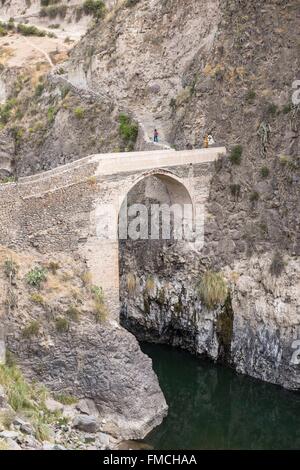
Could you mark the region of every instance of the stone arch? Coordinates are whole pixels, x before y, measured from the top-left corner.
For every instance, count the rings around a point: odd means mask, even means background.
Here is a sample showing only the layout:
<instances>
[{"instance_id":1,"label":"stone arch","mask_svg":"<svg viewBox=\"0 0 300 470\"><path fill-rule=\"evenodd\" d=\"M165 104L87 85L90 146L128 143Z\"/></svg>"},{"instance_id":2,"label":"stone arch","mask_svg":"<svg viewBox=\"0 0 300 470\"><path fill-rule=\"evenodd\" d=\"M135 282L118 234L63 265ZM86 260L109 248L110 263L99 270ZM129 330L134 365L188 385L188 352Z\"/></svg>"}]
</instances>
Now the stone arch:
<instances>
[{"instance_id":1,"label":"stone arch","mask_svg":"<svg viewBox=\"0 0 300 470\"><path fill-rule=\"evenodd\" d=\"M169 193L170 198L170 202L177 202L183 204L192 204L194 209L194 205L192 193L192 188L188 185L179 177L172 172L164 170L159 170L155 169L144 173L138 176L135 180L130 182L126 184L121 198L120 199L119 210L120 210L124 200L127 196L139 183L148 178L156 178L164 183Z\"/></svg>"},{"instance_id":2,"label":"stone arch","mask_svg":"<svg viewBox=\"0 0 300 470\"><path fill-rule=\"evenodd\" d=\"M120 215L124 210L124 206L129 206L135 204L140 204L147 205L150 213L150 201L155 204L171 208L172 215L174 224L177 216L178 225L184 224L191 228L194 224L194 205L191 190L182 179L170 172L163 170L154 170L138 176L134 181L126 185L122 196L119 201L118 228L121 224L120 219ZM127 216L126 221L127 224Z\"/></svg>"}]
</instances>

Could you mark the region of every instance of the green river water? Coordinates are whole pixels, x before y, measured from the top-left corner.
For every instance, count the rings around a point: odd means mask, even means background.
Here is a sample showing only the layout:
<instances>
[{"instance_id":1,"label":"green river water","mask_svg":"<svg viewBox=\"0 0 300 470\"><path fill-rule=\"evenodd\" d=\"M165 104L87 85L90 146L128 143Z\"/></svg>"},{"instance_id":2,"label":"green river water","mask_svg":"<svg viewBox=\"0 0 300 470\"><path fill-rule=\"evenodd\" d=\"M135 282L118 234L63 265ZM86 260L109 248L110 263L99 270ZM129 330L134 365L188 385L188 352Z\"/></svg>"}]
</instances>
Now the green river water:
<instances>
[{"instance_id":1,"label":"green river water","mask_svg":"<svg viewBox=\"0 0 300 470\"><path fill-rule=\"evenodd\" d=\"M156 428L144 441L158 450L232 449L300 449L300 395L247 377L237 375L234 371L206 360L193 357L189 354L166 346L143 344L142 349L151 358L169 407L169 413L162 425Z\"/></svg>"}]
</instances>

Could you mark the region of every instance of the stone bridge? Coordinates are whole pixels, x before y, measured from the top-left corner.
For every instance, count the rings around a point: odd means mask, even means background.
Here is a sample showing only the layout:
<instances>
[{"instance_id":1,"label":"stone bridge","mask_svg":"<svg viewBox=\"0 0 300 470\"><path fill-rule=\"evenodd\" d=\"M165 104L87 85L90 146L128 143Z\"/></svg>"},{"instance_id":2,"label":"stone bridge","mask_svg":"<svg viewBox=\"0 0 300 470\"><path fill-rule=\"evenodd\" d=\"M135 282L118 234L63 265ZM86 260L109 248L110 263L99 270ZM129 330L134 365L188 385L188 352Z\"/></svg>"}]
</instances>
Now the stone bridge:
<instances>
[{"instance_id":1,"label":"stone bridge","mask_svg":"<svg viewBox=\"0 0 300 470\"><path fill-rule=\"evenodd\" d=\"M171 203L183 204L191 201L194 207L197 204L204 206L209 194L210 183L213 172L213 162L226 151L224 147L186 151L169 150L98 155L94 155L40 174L22 178L16 183L0 185L0 244L19 250L33 248L43 253L50 253L59 257L59 252L71 252L84 256L87 262L87 267L91 271L93 284L101 286L104 290L109 308L115 317L119 311L119 244L117 232L119 210L127 194L141 181L150 176L154 176L163 182ZM116 233L106 239L98 236L99 224L103 229L103 209L106 205L113 208L110 222L106 228Z\"/></svg>"}]
</instances>

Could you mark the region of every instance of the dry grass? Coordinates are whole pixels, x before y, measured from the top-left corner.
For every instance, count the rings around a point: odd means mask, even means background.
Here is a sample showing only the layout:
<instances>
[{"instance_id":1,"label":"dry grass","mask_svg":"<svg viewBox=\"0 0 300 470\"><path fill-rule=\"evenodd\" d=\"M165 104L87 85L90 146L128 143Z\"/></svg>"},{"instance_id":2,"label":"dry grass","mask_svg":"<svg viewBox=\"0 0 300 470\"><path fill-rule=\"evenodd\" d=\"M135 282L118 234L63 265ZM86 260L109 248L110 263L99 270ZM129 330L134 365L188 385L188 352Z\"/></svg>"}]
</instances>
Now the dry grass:
<instances>
[{"instance_id":1,"label":"dry grass","mask_svg":"<svg viewBox=\"0 0 300 470\"><path fill-rule=\"evenodd\" d=\"M54 261L50 261L47 266L50 272L54 275L55 275L60 268L60 264L59 263Z\"/></svg>"},{"instance_id":2,"label":"dry grass","mask_svg":"<svg viewBox=\"0 0 300 470\"><path fill-rule=\"evenodd\" d=\"M101 323L106 321L108 316L108 309L106 305L103 291L101 287L96 286L92 286L91 291L94 303L94 308L95 318L97 323Z\"/></svg>"},{"instance_id":3,"label":"dry grass","mask_svg":"<svg viewBox=\"0 0 300 470\"><path fill-rule=\"evenodd\" d=\"M145 290L149 295L154 295L156 287L154 278L151 276L149 276L146 281Z\"/></svg>"},{"instance_id":4,"label":"dry grass","mask_svg":"<svg viewBox=\"0 0 300 470\"><path fill-rule=\"evenodd\" d=\"M4 451L9 450L9 446L5 440L4 439L0 439L0 451Z\"/></svg>"},{"instance_id":5,"label":"dry grass","mask_svg":"<svg viewBox=\"0 0 300 470\"><path fill-rule=\"evenodd\" d=\"M40 329L40 325L38 321L34 320L33 319L22 331L22 336L27 339L29 339L34 336L37 336L39 333Z\"/></svg>"},{"instance_id":6,"label":"dry grass","mask_svg":"<svg viewBox=\"0 0 300 470\"><path fill-rule=\"evenodd\" d=\"M80 320L81 312L76 306L72 305L71 305L65 312L68 317L72 320L78 322Z\"/></svg>"},{"instance_id":7,"label":"dry grass","mask_svg":"<svg viewBox=\"0 0 300 470\"><path fill-rule=\"evenodd\" d=\"M93 187L97 185L97 180L96 176L90 176L87 180L88 185Z\"/></svg>"},{"instance_id":8,"label":"dry grass","mask_svg":"<svg viewBox=\"0 0 300 470\"><path fill-rule=\"evenodd\" d=\"M202 301L207 308L211 309L215 308L220 305L224 304L228 294L228 288L226 283L221 273L216 273L211 271L207 271L202 277L198 287L198 292Z\"/></svg>"},{"instance_id":9,"label":"dry grass","mask_svg":"<svg viewBox=\"0 0 300 470\"><path fill-rule=\"evenodd\" d=\"M90 272L88 271L84 271L84 272L80 274L80 278L82 282L85 287L91 284L92 278L92 276Z\"/></svg>"},{"instance_id":10,"label":"dry grass","mask_svg":"<svg viewBox=\"0 0 300 470\"><path fill-rule=\"evenodd\" d=\"M132 273L128 273L126 278L126 282L127 288L129 294L132 295L136 292L137 283L136 276Z\"/></svg>"},{"instance_id":11,"label":"dry grass","mask_svg":"<svg viewBox=\"0 0 300 470\"><path fill-rule=\"evenodd\" d=\"M15 412L20 413L31 422L34 432L35 437L39 440L42 441L51 439L49 427L48 425L57 419L57 413L52 413L46 408L45 401L48 396L47 390L43 387L35 384L31 384L25 380L22 373L18 367L14 365L0 365L0 383L3 387L6 393L9 404Z\"/></svg>"},{"instance_id":12,"label":"dry grass","mask_svg":"<svg viewBox=\"0 0 300 470\"><path fill-rule=\"evenodd\" d=\"M33 293L32 295L31 293L30 299L32 302L37 304L43 306L45 305L45 301L43 296L41 294L37 293Z\"/></svg>"},{"instance_id":13,"label":"dry grass","mask_svg":"<svg viewBox=\"0 0 300 470\"><path fill-rule=\"evenodd\" d=\"M0 428L6 429L10 429L11 426L14 420L15 414L12 410L8 409L4 409L0 410Z\"/></svg>"}]
</instances>

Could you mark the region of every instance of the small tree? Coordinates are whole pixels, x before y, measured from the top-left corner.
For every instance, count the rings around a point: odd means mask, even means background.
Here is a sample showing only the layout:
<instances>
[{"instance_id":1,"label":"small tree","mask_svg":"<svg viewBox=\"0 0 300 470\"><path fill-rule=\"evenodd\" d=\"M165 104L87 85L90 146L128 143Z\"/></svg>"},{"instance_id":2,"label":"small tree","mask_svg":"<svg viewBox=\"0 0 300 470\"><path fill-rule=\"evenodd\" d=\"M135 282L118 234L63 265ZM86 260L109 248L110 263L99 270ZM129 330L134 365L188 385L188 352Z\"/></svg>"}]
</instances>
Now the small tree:
<instances>
[{"instance_id":1,"label":"small tree","mask_svg":"<svg viewBox=\"0 0 300 470\"><path fill-rule=\"evenodd\" d=\"M237 145L232 148L229 158L231 163L235 165L239 165L240 164L242 159L243 148L241 145Z\"/></svg>"}]
</instances>

